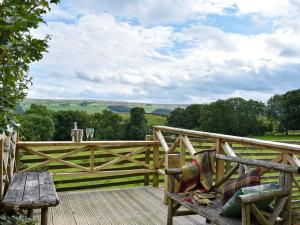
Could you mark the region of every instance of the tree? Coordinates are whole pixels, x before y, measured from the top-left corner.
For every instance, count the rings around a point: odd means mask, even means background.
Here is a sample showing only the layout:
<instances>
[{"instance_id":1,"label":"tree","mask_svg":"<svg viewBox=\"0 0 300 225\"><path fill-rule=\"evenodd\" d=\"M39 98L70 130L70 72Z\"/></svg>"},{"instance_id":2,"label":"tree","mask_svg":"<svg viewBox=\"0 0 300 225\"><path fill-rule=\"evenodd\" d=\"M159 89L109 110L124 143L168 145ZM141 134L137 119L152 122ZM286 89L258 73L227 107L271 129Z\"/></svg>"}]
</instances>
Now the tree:
<instances>
[{"instance_id":1,"label":"tree","mask_svg":"<svg viewBox=\"0 0 300 225\"><path fill-rule=\"evenodd\" d=\"M145 139L147 128L147 122L145 118L145 112L144 108L136 107L135 107L131 109L130 116L130 120L126 127L125 134L126 139L131 140L141 140Z\"/></svg>"},{"instance_id":2,"label":"tree","mask_svg":"<svg viewBox=\"0 0 300 225\"><path fill-rule=\"evenodd\" d=\"M53 112L47 109L48 108L44 105L36 104L31 104L30 108L27 110L26 110L25 114L37 114L42 116L46 116L53 117Z\"/></svg>"},{"instance_id":3,"label":"tree","mask_svg":"<svg viewBox=\"0 0 300 225\"><path fill-rule=\"evenodd\" d=\"M219 100L210 104L204 106L202 112L199 123L200 123L200 129L207 131L221 133L244 136L249 135L260 135L264 133L265 129L262 118L263 118L264 108L265 107L263 103L251 100L247 101L241 98L231 98L226 100Z\"/></svg>"},{"instance_id":4,"label":"tree","mask_svg":"<svg viewBox=\"0 0 300 225\"><path fill-rule=\"evenodd\" d=\"M281 95L275 95L268 100L267 109L267 114L270 119L274 122L278 122L279 123L279 127L282 128L286 135L288 135L289 130L292 129L299 129L300 127L300 89L296 90L293 90Z\"/></svg>"},{"instance_id":5,"label":"tree","mask_svg":"<svg viewBox=\"0 0 300 225\"><path fill-rule=\"evenodd\" d=\"M181 128L188 128L186 127L185 118L185 110L182 108L177 107L171 112L167 119L167 125L170 126Z\"/></svg>"},{"instance_id":6,"label":"tree","mask_svg":"<svg viewBox=\"0 0 300 225\"><path fill-rule=\"evenodd\" d=\"M124 126L122 118L119 115L108 110L105 110L101 113L96 113L91 116L91 127L95 127L95 139L110 140L119 140L124 138Z\"/></svg>"},{"instance_id":7,"label":"tree","mask_svg":"<svg viewBox=\"0 0 300 225\"><path fill-rule=\"evenodd\" d=\"M182 128L191 129L198 129L200 126L199 122L203 107L203 105L199 104L193 104L184 109L179 107L174 109L170 114L167 119L167 124L170 126Z\"/></svg>"},{"instance_id":8,"label":"tree","mask_svg":"<svg viewBox=\"0 0 300 225\"><path fill-rule=\"evenodd\" d=\"M26 140L29 141L47 141L52 140L54 134L55 128L54 122L52 118L47 116L44 116L36 114L27 114L22 117L21 124L22 122L21 131L21 137Z\"/></svg>"},{"instance_id":9,"label":"tree","mask_svg":"<svg viewBox=\"0 0 300 225\"><path fill-rule=\"evenodd\" d=\"M289 128L293 130L296 130L300 128L300 89L297 90L289 91L286 93L284 95L288 117Z\"/></svg>"},{"instance_id":10,"label":"tree","mask_svg":"<svg viewBox=\"0 0 300 225\"><path fill-rule=\"evenodd\" d=\"M20 120L21 124L21 137L26 140L35 141L47 141L52 140L54 134L55 128L54 122L53 119L52 112L45 107L47 106L32 104L30 108L22 115Z\"/></svg>"},{"instance_id":11,"label":"tree","mask_svg":"<svg viewBox=\"0 0 300 225\"><path fill-rule=\"evenodd\" d=\"M59 141L60 140L71 140L71 130L74 126L74 122L77 122L78 126L78 128L84 129L90 126L90 116L87 112L83 111L74 111L68 110L70 111L59 111L54 113L55 130L54 139Z\"/></svg>"},{"instance_id":12,"label":"tree","mask_svg":"<svg viewBox=\"0 0 300 225\"><path fill-rule=\"evenodd\" d=\"M31 34L32 30L36 29L40 23L44 23L43 15L50 10L50 3L58 3L58 0L25 0L4 0L0 2L0 91L1 95L0 100L0 132L5 131L7 124L16 125L15 118L15 112L17 104L25 98L27 89L31 82L31 77L28 73L30 64L41 59L48 46L47 45L50 36L47 36L43 39L34 38Z\"/></svg>"},{"instance_id":13,"label":"tree","mask_svg":"<svg viewBox=\"0 0 300 225\"><path fill-rule=\"evenodd\" d=\"M288 135L289 125L288 111L287 108L286 99L284 95L275 95L269 99L267 103L267 114L268 118L274 122L278 121L281 128L283 128L284 132Z\"/></svg>"},{"instance_id":14,"label":"tree","mask_svg":"<svg viewBox=\"0 0 300 225\"><path fill-rule=\"evenodd\" d=\"M185 118L184 123L185 121L185 127L188 129L196 129L200 127L200 118L202 113L203 107L203 105L199 104L193 104L189 106L185 109Z\"/></svg>"}]
</instances>

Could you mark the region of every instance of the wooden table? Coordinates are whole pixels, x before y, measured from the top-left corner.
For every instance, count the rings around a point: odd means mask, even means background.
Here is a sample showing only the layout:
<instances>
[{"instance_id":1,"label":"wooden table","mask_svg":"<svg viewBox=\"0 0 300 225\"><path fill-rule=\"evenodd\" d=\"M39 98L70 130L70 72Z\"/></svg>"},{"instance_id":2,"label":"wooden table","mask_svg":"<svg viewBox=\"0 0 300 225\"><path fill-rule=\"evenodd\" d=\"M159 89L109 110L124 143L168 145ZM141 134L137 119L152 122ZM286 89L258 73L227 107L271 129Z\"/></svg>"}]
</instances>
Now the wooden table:
<instances>
[{"instance_id":1,"label":"wooden table","mask_svg":"<svg viewBox=\"0 0 300 225\"><path fill-rule=\"evenodd\" d=\"M14 176L10 184L7 192L2 202L5 208L10 208L17 207L28 210L28 216L32 218L34 209L41 208L41 225L47 225L48 215L48 207L52 207L59 204L59 200L53 181L51 173L47 172L17 172Z\"/></svg>"}]
</instances>

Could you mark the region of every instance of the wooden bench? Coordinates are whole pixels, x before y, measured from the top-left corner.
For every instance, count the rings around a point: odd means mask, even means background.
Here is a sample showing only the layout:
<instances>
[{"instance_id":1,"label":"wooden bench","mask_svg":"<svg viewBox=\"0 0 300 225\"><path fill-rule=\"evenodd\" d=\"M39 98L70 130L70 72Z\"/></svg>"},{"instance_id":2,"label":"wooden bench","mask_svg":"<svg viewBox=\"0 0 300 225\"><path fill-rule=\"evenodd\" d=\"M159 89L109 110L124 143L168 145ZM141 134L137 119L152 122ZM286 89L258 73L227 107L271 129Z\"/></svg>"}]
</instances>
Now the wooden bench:
<instances>
[{"instance_id":1,"label":"wooden bench","mask_svg":"<svg viewBox=\"0 0 300 225\"><path fill-rule=\"evenodd\" d=\"M8 190L2 202L3 206L9 209L17 207L28 210L28 216L32 218L34 209L41 209L41 225L47 225L48 217L48 207L52 207L58 205L59 201L53 181L51 173L47 172L19 172L14 174L14 176L8 188Z\"/></svg>"},{"instance_id":2,"label":"wooden bench","mask_svg":"<svg viewBox=\"0 0 300 225\"><path fill-rule=\"evenodd\" d=\"M271 162L269 162L222 155L217 154L216 159L239 163L228 170L222 179L214 184L212 191L214 191L220 195L222 192L220 188L241 166L249 165L263 167L265 172L271 169L280 172L279 181L279 189L259 193L255 193L238 196L236 200L241 204L242 212L242 218L233 218L225 217L220 215L223 205L220 199L217 199L211 202L210 206L203 206L185 201L182 195L174 192L175 181L182 172L181 168L171 169L166 169L166 173L168 176L168 190L167 194L168 198L168 225L173 225L173 216L181 216L198 214L205 218L208 223L212 223L220 225L250 225L255 224L270 225L277 224L279 216L282 222L278 224L291 225L291 210L292 173L299 173L299 167ZM259 210L254 203L259 200L268 199L271 198L276 198L274 209L270 212L264 212ZM188 210L179 211L177 210L182 206Z\"/></svg>"}]
</instances>

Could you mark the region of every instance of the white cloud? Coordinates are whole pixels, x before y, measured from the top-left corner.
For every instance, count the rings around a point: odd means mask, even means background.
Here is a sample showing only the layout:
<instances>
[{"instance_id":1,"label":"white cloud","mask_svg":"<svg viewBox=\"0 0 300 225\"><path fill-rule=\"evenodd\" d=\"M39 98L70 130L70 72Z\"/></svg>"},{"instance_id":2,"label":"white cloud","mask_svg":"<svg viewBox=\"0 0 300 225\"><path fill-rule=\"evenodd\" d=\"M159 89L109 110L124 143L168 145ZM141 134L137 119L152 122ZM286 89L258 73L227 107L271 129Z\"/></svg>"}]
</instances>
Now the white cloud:
<instances>
[{"instance_id":1,"label":"white cloud","mask_svg":"<svg viewBox=\"0 0 300 225\"><path fill-rule=\"evenodd\" d=\"M43 36L47 33L52 35L49 51L41 62L35 63L32 67L34 78L34 85L29 94L30 97L77 98L89 98L123 100L131 100L153 102L168 102L183 103L200 101L204 102L240 95L246 98L265 100L273 94L291 88L297 88L300 84L300 79L298 75L300 62L300 29L294 29L300 24L292 20L297 14L286 15L285 9L289 10L292 5L286 5L287 1L277 0L251 5L247 0L176 1L177 4L170 4L174 1L144 1L102 1L103 4L90 5L96 1L68 1L74 4L72 9L55 8L49 17L48 26L42 26L35 35ZM210 13L224 14L227 8L238 8L238 14L257 14L258 18L278 16L282 17L277 22L276 28L271 32L249 35L225 32L219 28L205 25L199 19L196 23L182 25L180 29L170 25L163 25L168 21L176 22L185 20ZM134 25L132 21L120 20L115 16L123 16L133 18L133 13L144 23L159 24L150 26L142 25ZM80 16L76 16L73 10L77 7L80 11ZM294 79L292 82L286 81L287 78ZM177 12L182 8L182 14ZM102 13L105 8L108 13ZM160 11L154 10L160 7Z\"/></svg>"}]
</instances>

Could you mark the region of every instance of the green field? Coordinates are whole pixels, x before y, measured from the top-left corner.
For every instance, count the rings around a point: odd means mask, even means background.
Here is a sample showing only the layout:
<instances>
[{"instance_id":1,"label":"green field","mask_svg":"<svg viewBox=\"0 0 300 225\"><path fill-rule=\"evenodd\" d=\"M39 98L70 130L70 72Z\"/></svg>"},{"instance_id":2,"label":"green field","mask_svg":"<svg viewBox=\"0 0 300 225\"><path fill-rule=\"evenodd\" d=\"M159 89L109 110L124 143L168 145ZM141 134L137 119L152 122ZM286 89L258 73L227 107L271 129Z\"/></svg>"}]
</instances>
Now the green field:
<instances>
[{"instance_id":1,"label":"green field","mask_svg":"<svg viewBox=\"0 0 300 225\"><path fill-rule=\"evenodd\" d=\"M152 126L150 127L157 125L164 125L166 123L167 119L167 117L165 116L155 115L151 114L147 114L145 115L147 122L148 120L148 126ZM119 113L119 114L123 119L128 120L130 118L130 114L128 113Z\"/></svg>"},{"instance_id":2,"label":"green field","mask_svg":"<svg viewBox=\"0 0 300 225\"><path fill-rule=\"evenodd\" d=\"M174 104L158 104L146 103L124 102L113 101L91 100L66 100L34 99L25 99L20 105L24 110L28 109L31 104L41 104L47 106L47 108L55 111L64 110L82 110L91 113L101 112L109 106L125 106L130 108L135 107L141 107L145 109L146 113L152 113L156 109L168 109L172 110L178 107L186 107L186 105Z\"/></svg>"},{"instance_id":3,"label":"green field","mask_svg":"<svg viewBox=\"0 0 300 225\"><path fill-rule=\"evenodd\" d=\"M282 141L300 141L300 135L296 134L298 135L270 135L260 136L256 136L255 138L264 140L268 140L273 141L271 140Z\"/></svg>"}]
</instances>

